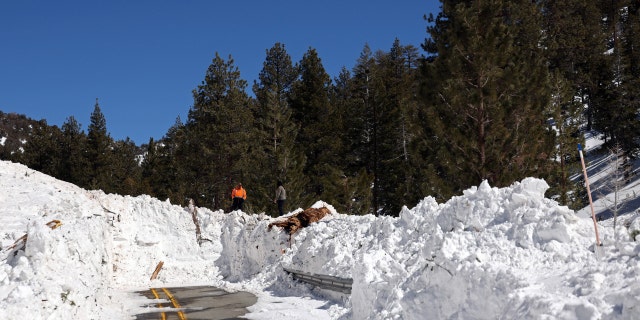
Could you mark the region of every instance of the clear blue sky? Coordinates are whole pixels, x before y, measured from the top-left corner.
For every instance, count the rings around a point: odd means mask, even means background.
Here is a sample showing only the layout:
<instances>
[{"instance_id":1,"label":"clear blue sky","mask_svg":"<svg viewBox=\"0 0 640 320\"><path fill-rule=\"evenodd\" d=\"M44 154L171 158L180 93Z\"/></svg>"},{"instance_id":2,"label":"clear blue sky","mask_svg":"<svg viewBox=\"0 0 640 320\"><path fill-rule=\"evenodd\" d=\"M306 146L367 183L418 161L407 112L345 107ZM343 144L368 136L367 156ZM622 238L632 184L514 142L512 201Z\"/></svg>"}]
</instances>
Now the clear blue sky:
<instances>
[{"instance_id":1,"label":"clear blue sky","mask_svg":"<svg viewBox=\"0 0 640 320\"><path fill-rule=\"evenodd\" d=\"M255 1L175 0L51 1L20 0L4 1L0 7L0 111L23 114L36 120L45 119L49 125L61 126L69 116L74 116L85 132L97 97L107 123L107 130L114 139L131 138L137 144L147 143L150 137L160 139L174 123L177 115L184 121L193 101L192 92L203 79L206 70L217 52L226 60L230 54L250 88L262 67L267 50L277 42L283 43L295 64L310 47L316 49L326 70L333 79L343 66L351 70L366 43L374 50L388 51L396 37L404 45L412 44L418 47L427 36L423 15L439 13L439 0L402 0L398 1L358 0L305 1L295 0Z\"/></svg>"}]
</instances>

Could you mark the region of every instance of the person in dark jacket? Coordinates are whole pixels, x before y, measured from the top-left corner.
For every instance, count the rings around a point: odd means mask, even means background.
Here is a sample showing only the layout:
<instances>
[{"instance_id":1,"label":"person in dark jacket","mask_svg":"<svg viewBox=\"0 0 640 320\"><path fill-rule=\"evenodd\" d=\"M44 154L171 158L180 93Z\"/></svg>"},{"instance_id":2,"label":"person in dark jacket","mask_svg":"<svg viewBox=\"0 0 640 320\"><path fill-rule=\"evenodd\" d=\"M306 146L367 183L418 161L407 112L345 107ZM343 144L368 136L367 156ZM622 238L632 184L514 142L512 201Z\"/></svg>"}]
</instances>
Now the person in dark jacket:
<instances>
[{"instance_id":1,"label":"person in dark jacket","mask_svg":"<svg viewBox=\"0 0 640 320\"><path fill-rule=\"evenodd\" d=\"M277 186L277 188L275 192L275 197L273 201L275 203L277 203L279 212L280 217L284 214L284 203L286 200L286 190L285 190L281 181L278 181Z\"/></svg>"}]
</instances>

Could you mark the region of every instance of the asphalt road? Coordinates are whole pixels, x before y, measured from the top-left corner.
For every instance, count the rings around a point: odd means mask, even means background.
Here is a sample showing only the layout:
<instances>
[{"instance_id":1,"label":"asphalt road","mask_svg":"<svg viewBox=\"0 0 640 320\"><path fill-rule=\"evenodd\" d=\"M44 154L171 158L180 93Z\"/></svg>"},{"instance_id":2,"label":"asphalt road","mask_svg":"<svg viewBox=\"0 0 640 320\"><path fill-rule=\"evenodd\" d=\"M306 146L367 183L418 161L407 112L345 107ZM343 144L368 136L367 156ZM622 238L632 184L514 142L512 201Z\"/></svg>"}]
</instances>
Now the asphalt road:
<instances>
[{"instance_id":1,"label":"asphalt road","mask_svg":"<svg viewBox=\"0 0 640 320\"><path fill-rule=\"evenodd\" d=\"M248 313L247 308L257 302L257 297L251 293L243 292L238 292L230 293L214 287L204 286L192 287L152 288L148 290L135 292L153 300L148 303L152 311L136 315L134 319L145 320L157 319L168 320L172 319L185 320L202 320L241 319L239 317Z\"/></svg>"}]
</instances>

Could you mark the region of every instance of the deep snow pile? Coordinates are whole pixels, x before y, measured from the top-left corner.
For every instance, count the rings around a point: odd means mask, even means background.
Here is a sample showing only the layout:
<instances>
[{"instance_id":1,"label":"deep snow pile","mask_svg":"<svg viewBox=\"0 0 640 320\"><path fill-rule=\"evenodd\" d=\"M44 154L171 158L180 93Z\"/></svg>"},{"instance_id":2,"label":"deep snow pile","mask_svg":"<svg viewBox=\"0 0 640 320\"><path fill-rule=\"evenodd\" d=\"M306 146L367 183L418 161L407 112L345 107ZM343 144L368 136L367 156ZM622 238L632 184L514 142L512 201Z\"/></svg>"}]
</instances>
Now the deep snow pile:
<instances>
[{"instance_id":1,"label":"deep snow pile","mask_svg":"<svg viewBox=\"0 0 640 320\"><path fill-rule=\"evenodd\" d=\"M145 196L135 198L107 195L100 191L87 191L70 184L54 179L21 165L2 161L0 165L0 219L2 243L2 254L0 262L0 319L60 319L72 317L77 319L102 318L122 319L128 315L126 298L116 289L150 285L149 278L157 263L164 260L164 267L160 276L166 281L199 282L203 279L215 280L215 269L211 260L213 255L202 250L196 242L195 227L189 214L183 208ZM18 239L26 234L27 238L24 250L9 250L14 243L19 249L23 244ZM52 230L44 224L53 220L60 220L62 226Z\"/></svg>"},{"instance_id":2,"label":"deep snow pile","mask_svg":"<svg viewBox=\"0 0 640 320\"><path fill-rule=\"evenodd\" d=\"M426 316L436 319L497 319L596 319L609 318L632 319L639 315L640 287L635 284L640 277L639 246L626 238L615 248L609 240L604 250L606 256L598 259L593 251L594 233L592 220L578 217L573 211L543 196L548 186L543 180L529 178L508 188L491 188L486 182L443 204L437 204L433 198L426 198L413 209L403 209L399 218L334 215L304 229L296 235L289 250L285 234L264 233L269 221L253 220L251 228L230 228L223 231L221 260L230 267L221 269L223 275L235 281L246 281L255 277L273 277L270 267L279 264L288 268L314 273L353 278L353 289L349 302L352 311L344 318L365 319L420 319ZM224 226L241 225L247 216L240 214L226 216ZM257 273L267 268L270 272L264 276ZM610 237L606 230L600 230L601 236Z\"/></svg>"},{"instance_id":3,"label":"deep snow pile","mask_svg":"<svg viewBox=\"0 0 640 320\"><path fill-rule=\"evenodd\" d=\"M594 233L592 221L542 196L548 187L543 180L528 178L508 188L492 188L486 182L441 205L428 196L412 209L403 208L399 218L342 215L320 200L314 207L327 206L333 214L295 234L289 245L287 234L276 228L266 231L271 218L234 212L228 214L197 208L204 243L198 244L190 210L145 196L125 197L84 190L13 163L1 161L0 166L0 216L2 253L0 263L0 318L5 319L89 319L126 319L136 312L141 298L127 293L152 286L209 284L233 290L247 290L259 295L258 305L250 308L250 319L300 318L304 315L332 319L420 319L426 317L437 319L634 319L638 317L640 298L640 247L628 237L634 231L620 226L616 243L611 228L599 226L600 235L604 242L601 255L593 254ZM348 296L331 295L295 281L283 271L283 267L314 273L353 278L352 294ZM269 313L268 296L305 296L293 308ZM157 280L148 279L159 261L165 262ZM10 249L19 239L27 234L25 250ZM56 219L63 224L52 231L45 223ZM315 301L329 300L323 307L311 302ZM640 224L629 220L631 228Z\"/></svg>"}]
</instances>

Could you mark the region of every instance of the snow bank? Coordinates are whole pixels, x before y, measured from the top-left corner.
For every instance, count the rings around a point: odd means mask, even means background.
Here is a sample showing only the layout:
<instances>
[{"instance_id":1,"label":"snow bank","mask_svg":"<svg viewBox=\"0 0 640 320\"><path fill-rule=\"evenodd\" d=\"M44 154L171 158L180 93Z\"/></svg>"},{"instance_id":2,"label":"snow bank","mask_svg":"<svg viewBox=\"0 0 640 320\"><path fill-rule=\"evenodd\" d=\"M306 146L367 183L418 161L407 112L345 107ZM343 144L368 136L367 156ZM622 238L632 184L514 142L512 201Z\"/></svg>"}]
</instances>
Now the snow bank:
<instances>
[{"instance_id":1,"label":"snow bank","mask_svg":"<svg viewBox=\"0 0 640 320\"><path fill-rule=\"evenodd\" d=\"M192 282L215 281L217 273L211 262L216 252L208 253L196 243L195 226L190 214L183 208L145 196L133 198L105 194L99 191L87 191L14 163L0 162L0 224L2 228L2 254L0 262L0 319L7 319L88 319L92 318L111 319L126 319L133 307L125 290L153 285L149 278L158 263L164 261L164 266L156 282ZM60 220L61 226L53 230L45 224L53 220ZM25 235L24 250L18 250L24 243L18 240ZM15 249L9 248L17 241Z\"/></svg>"},{"instance_id":2,"label":"snow bank","mask_svg":"<svg viewBox=\"0 0 640 320\"><path fill-rule=\"evenodd\" d=\"M266 232L269 220L252 220L250 231L240 227L248 217L241 214L227 216L222 242L223 250L220 263L234 266L225 270L224 275L234 281L247 281L255 277L284 279L285 275L273 265L314 273L353 278L352 294L347 302L351 310L345 317L356 319L418 319L426 316L436 319L543 319L630 319L636 316L636 302L640 290L627 286L638 279L638 244L628 242L636 254L621 257L615 247L606 247L607 256L599 260L590 250L594 241L592 220L579 219L572 210L544 197L548 185L543 180L528 178L508 188L492 188L485 182L440 206L433 198L426 198L413 209L403 208L399 218L343 215L337 213L304 229L295 236L289 249L285 232ZM612 265L620 268L613 276L604 270ZM612 286L611 277L617 278Z\"/></svg>"},{"instance_id":3,"label":"snow bank","mask_svg":"<svg viewBox=\"0 0 640 320\"><path fill-rule=\"evenodd\" d=\"M146 196L125 197L84 190L13 163L0 162L0 235L2 250L0 265L0 318L5 319L85 319L127 319L140 310L140 298L128 293L141 288L176 285L213 285L233 290L251 291L259 296L258 303L246 317L254 319L300 318L306 316L323 319L558 319L635 319L640 312L640 246L629 237L640 229L637 220L620 223L629 227L615 243L611 228L599 226L604 245L601 256L593 253L594 234L592 220L580 218L572 211L543 196L548 184L541 180L529 178L505 188L492 188L485 182L442 204L428 196L411 209L404 207L399 217L349 216L338 213L329 204L319 201L313 207L327 206L332 214L295 234L290 242L287 234L277 228L267 231L272 218L239 212L225 213L196 207L204 241L198 243L190 210ZM293 280L282 268L353 279L352 294L347 296L333 295ZM157 280L148 279L159 261L165 261ZM46 223L59 219L63 224L52 230ZM27 234L26 246L20 251L20 238Z\"/></svg>"}]
</instances>

